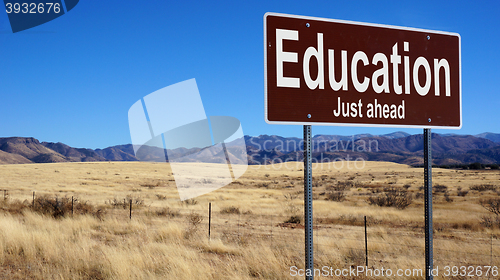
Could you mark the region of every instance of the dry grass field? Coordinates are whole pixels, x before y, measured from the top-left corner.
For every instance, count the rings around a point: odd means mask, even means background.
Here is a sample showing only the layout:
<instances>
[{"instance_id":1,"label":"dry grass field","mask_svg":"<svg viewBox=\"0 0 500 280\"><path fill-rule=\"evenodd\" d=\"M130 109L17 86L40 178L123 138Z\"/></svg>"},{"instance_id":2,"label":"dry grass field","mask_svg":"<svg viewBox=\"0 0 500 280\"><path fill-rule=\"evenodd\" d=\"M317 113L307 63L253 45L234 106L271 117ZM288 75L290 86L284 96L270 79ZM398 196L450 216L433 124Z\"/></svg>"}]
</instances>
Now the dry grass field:
<instances>
[{"instance_id":1,"label":"dry grass field","mask_svg":"<svg viewBox=\"0 0 500 280\"><path fill-rule=\"evenodd\" d=\"M291 266L304 267L304 235L302 214L303 196L303 163L290 163L286 165L250 166L244 176L231 184L216 191L181 203L168 164L136 162L99 162L95 163L68 163L0 165L0 190L6 190L4 199L0 198L0 279L303 279L289 275ZM335 164L313 164L315 268L325 266L342 269L365 264L364 215L368 223L368 267L375 269L421 269L424 264L423 169L387 162L345 162ZM479 203L500 198L500 172L496 170L455 170L434 168L433 172L434 194L434 259L441 275L435 279L466 279L460 276L444 278L444 266L500 266L500 219ZM385 279L381 277L315 277L319 279ZM208 203L212 206L211 235L208 239ZM71 197L75 198L73 215L70 209ZM394 279L423 279L417 276ZM132 219L128 217L132 199ZM484 275L475 278L489 279Z\"/></svg>"}]
</instances>

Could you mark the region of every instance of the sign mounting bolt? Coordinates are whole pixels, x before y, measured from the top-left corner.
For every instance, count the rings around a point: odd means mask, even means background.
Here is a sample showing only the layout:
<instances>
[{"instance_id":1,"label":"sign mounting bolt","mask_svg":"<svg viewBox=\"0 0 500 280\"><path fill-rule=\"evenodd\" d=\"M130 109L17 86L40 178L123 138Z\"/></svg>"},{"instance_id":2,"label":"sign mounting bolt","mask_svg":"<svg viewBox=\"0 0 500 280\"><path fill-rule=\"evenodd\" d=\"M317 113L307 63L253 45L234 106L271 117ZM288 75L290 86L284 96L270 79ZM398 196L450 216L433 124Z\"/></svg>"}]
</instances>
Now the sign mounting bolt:
<instances>
[{"instance_id":1,"label":"sign mounting bolt","mask_svg":"<svg viewBox=\"0 0 500 280\"><path fill-rule=\"evenodd\" d=\"M428 122L430 123L431 122L431 118L428 118Z\"/></svg>"},{"instance_id":2,"label":"sign mounting bolt","mask_svg":"<svg viewBox=\"0 0 500 280\"><path fill-rule=\"evenodd\" d=\"M306 27L310 27L310 24L308 23L306 23Z\"/></svg>"},{"instance_id":3,"label":"sign mounting bolt","mask_svg":"<svg viewBox=\"0 0 500 280\"><path fill-rule=\"evenodd\" d=\"M311 118L311 114L307 114L307 118Z\"/></svg>"},{"instance_id":4,"label":"sign mounting bolt","mask_svg":"<svg viewBox=\"0 0 500 280\"><path fill-rule=\"evenodd\" d=\"M428 34L427 36L427 40L430 40L430 36Z\"/></svg>"}]
</instances>

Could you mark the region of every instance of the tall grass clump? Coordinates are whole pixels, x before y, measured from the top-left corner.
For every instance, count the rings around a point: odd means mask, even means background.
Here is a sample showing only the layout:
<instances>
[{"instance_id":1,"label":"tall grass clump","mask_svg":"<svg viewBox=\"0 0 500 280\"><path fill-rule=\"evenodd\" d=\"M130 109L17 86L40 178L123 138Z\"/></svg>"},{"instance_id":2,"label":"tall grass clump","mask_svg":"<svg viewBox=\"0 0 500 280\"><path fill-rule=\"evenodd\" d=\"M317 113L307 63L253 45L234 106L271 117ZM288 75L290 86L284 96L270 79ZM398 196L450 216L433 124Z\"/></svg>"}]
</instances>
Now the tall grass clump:
<instances>
[{"instance_id":1,"label":"tall grass clump","mask_svg":"<svg viewBox=\"0 0 500 280\"><path fill-rule=\"evenodd\" d=\"M375 205L383 207L394 207L398 209L404 209L408 207L412 203L413 199L411 194L405 189L401 189L392 187L394 188L385 188L383 193L376 196L372 196L368 198L368 203L371 205Z\"/></svg>"}]
</instances>

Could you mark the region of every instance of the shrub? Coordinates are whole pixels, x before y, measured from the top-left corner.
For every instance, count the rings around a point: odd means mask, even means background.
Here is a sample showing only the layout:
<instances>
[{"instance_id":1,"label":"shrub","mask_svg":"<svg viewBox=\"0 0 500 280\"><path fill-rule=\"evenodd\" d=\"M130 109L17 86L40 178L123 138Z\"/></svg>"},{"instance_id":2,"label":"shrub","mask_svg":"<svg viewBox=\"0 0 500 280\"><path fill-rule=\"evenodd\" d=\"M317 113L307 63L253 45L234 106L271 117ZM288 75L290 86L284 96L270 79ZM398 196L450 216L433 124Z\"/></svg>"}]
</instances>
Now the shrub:
<instances>
[{"instance_id":1,"label":"shrub","mask_svg":"<svg viewBox=\"0 0 500 280\"><path fill-rule=\"evenodd\" d=\"M298 196L291 193L287 193L289 194L284 194L285 202L285 211L290 214L292 215L296 215L300 210L300 209L294 202L294 200L298 198Z\"/></svg>"},{"instance_id":2,"label":"shrub","mask_svg":"<svg viewBox=\"0 0 500 280\"><path fill-rule=\"evenodd\" d=\"M132 204L136 206L143 206L144 204L144 199L143 199L140 197L132 197L131 195L127 195L126 198L127 202L128 201L132 200Z\"/></svg>"},{"instance_id":3,"label":"shrub","mask_svg":"<svg viewBox=\"0 0 500 280\"><path fill-rule=\"evenodd\" d=\"M203 221L203 217L197 213L191 212L187 217L188 222L189 226L185 229L184 233L184 237L185 239L189 239L193 237L198 231L198 225Z\"/></svg>"},{"instance_id":4,"label":"shrub","mask_svg":"<svg viewBox=\"0 0 500 280\"><path fill-rule=\"evenodd\" d=\"M101 221L105 220L104 219L104 216L106 213L105 209L104 209L101 207L99 207L99 208L96 212L92 214L93 216Z\"/></svg>"},{"instance_id":5,"label":"shrub","mask_svg":"<svg viewBox=\"0 0 500 280\"><path fill-rule=\"evenodd\" d=\"M457 193L458 196L465 197L467 195L469 191L467 190L463 190L465 191L458 190Z\"/></svg>"},{"instance_id":6,"label":"shrub","mask_svg":"<svg viewBox=\"0 0 500 280\"><path fill-rule=\"evenodd\" d=\"M348 179L350 180L344 181L339 181L337 184L337 189L340 190L348 190L353 187L354 187L355 183L352 180L355 178L353 177L352 177Z\"/></svg>"},{"instance_id":7,"label":"shrub","mask_svg":"<svg viewBox=\"0 0 500 280\"><path fill-rule=\"evenodd\" d=\"M33 210L40 213L53 216L54 218L63 217L68 210L68 205L71 212L71 204L63 199L55 198L51 198L47 196L42 196L35 199L34 204Z\"/></svg>"},{"instance_id":8,"label":"shrub","mask_svg":"<svg viewBox=\"0 0 500 280\"><path fill-rule=\"evenodd\" d=\"M408 191L404 189L392 188L386 188L383 193L375 197L369 197L367 202L371 205L377 205L383 207L394 207L398 209L404 209L409 206L412 202L412 195Z\"/></svg>"},{"instance_id":9,"label":"shrub","mask_svg":"<svg viewBox=\"0 0 500 280\"><path fill-rule=\"evenodd\" d=\"M125 199L121 200L120 200L115 197L115 198L109 200L104 203L107 204L108 204L114 208L124 207L122 208L126 209L127 204Z\"/></svg>"},{"instance_id":10,"label":"shrub","mask_svg":"<svg viewBox=\"0 0 500 280\"><path fill-rule=\"evenodd\" d=\"M355 186L355 183L352 181L346 180L348 181L341 181L337 182L337 185L327 187L328 190L339 191L346 191L350 189Z\"/></svg>"},{"instance_id":11,"label":"shrub","mask_svg":"<svg viewBox=\"0 0 500 280\"><path fill-rule=\"evenodd\" d=\"M268 188L270 184L271 183L265 182L262 183L261 184L260 182L259 187Z\"/></svg>"},{"instance_id":12,"label":"shrub","mask_svg":"<svg viewBox=\"0 0 500 280\"><path fill-rule=\"evenodd\" d=\"M145 187L146 187L150 189L154 189L156 186L152 184L143 184L140 186Z\"/></svg>"},{"instance_id":13,"label":"shrub","mask_svg":"<svg viewBox=\"0 0 500 280\"><path fill-rule=\"evenodd\" d=\"M297 215L292 215L294 216L290 216L285 222L285 223L289 223L300 224L301 222L301 217Z\"/></svg>"},{"instance_id":14,"label":"shrub","mask_svg":"<svg viewBox=\"0 0 500 280\"><path fill-rule=\"evenodd\" d=\"M335 202L340 202L344 201L346 196L344 191L333 191L326 194L326 200L337 201Z\"/></svg>"},{"instance_id":15,"label":"shrub","mask_svg":"<svg viewBox=\"0 0 500 280\"><path fill-rule=\"evenodd\" d=\"M453 202L453 199L450 197L449 192L445 192L444 195L445 201L448 202Z\"/></svg>"},{"instance_id":16,"label":"shrub","mask_svg":"<svg viewBox=\"0 0 500 280\"><path fill-rule=\"evenodd\" d=\"M348 215L340 215L338 219L338 223L346 225L358 226L362 225L363 221L362 217L358 217L350 214Z\"/></svg>"},{"instance_id":17,"label":"shrub","mask_svg":"<svg viewBox=\"0 0 500 280\"><path fill-rule=\"evenodd\" d=\"M191 226L195 227L199 225L203 220L203 217L199 214L193 212L188 215L188 220Z\"/></svg>"},{"instance_id":18,"label":"shrub","mask_svg":"<svg viewBox=\"0 0 500 280\"><path fill-rule=\"evenodd\" d=\"M344 256L344 260L347 265L358 266L363 265L365 261L365 255L363 250L359 249L349 249L349 250Z\"/></svg>"},{"instance_id":19,"label":"shrub","mask_svg":"<svg viewBox=\"0 0 500 280\"><path fill-rule=\"evenodd\" d=\"M479 201L479 202L483 208L484 208L491 213L495 214L496 216L500 215L500 198L491 198L489 199L483 199Z\"/></svg>"},{"instance_id":20,"label":"shrub","mask_svg":"<svg viewBox=\"0 0 500 280\"><path fill-rule=\"evenodd\" d=\"M156 211L156 215L160 216L164 216L172 218L175 217L180 216L180 214L179 210L175 210L168 208L170 207L166 207Z\"/></svg>"},{"instance_id":21,"label":"shrub","mask_svg":"<svg viewBox=\"0 0 500 280\"><path fill-rule=\"evenodd\" d=\"M29 209L31 207L31 203L26 200L22 202L19 200L12 200L8 199L10 200L4 200L0 201L0 209L3 211L8 212L12 214L17 214L21 215L25 209Z\"/></svg>"},{"instance_id":22,"label":"shrub","mask_svg":"<svg viewBox=\"0 0 500 280\"><path fill-rule=\"evenodd\" d=\"M482 167L481 163L477 162L473 163L472 162L469 166L469 168L473 170L477 170L482 169Z\"/></svg>"},{"instance_id":23,"label":"shrub","mask_svg":"<svg viewBox=\"0 0 500 280\"><path fill-rule=\"evenodd\" d=\"M493 217L491 216L482 216L481 219L480 224L485 227L489 228L500 227L500 217L498 216Z\"/></svg>"},{"instance_id":24,"label":"shrub","mask_svg":"<svg viewBox=\"0 0 500 280\"><path fill-rule=\"evenodd\" d=\"M483 184L479 185L475 185L469 188L472 190L475 190L481 192L489 190L494 191L498 188L497 187L493 185L489 184Z\"/></svg>"},{"instance_id":25,"label":"shrub","mask_svg":"<svg viewBox=\"0 0 500 280\"><path fill-rule=\"evenodd\" d=\"M435 192L437 193L440 192L445 193L447 190L447 186L439 184L435 184L433 187Z\"/></svg>"},{"instance_id":26,"label":"shrub","mask_svg":"<svg viewBox=\"0 0 500 280\"><path fill-rule=\"evenodd\" d=\"M73 205L74 207L73 212L75 213L84 214L88 214L94 212L94 207L86 201L80 201L79 199L75 198L74 199Z\"/></svg>"},{"instance_id":27,"label":"shrub","mask_svg":"<svg viewBox=\"0 0 500 280\"><path fill-rule=\"evenodd\" d=\"M32 208L33 211L46 215L49 215L55 218L63 217L70 213L72 205L71 198L65 197L64 198L44 196L46 195L35 198L34 205ZM86 202L87 201L82 202L77 199L73 199L73 212L84 214L90 213L93 211L93 207Z\"/></svg>"},{"instance_id":28,"label":"shrub","mask_svg":"<svg viewBox=\"0 0 500 280\"><path fill-rule=\"evenodd\" d=\"M194 199L187 199L183 201L182 200L182 204L189 205L194 205L198 204L198 201Z\"/></svg>"},{"instance_id":29,"label":"shrub","mask_svg":"<svg viewBox=\"0 0 500 280\"><path fill-rule=\"evenodd\" d=\"M238 207L230 206L228 207L223 208L220 212L222 214L240 214L240 209Z\"/></svg>"},{"instance_id":30,"label":"shrub","mask_svg":"<svg viewBox=\"0 0 500 280\"><path fill-rule=\"evenodd\" d=\"M157 199L160 200L166 200L167 197L165 195L157 194L156 195Z\"/></svg>"},{"instance_id":31,"label":"shrub","mask_svg":"<svg viewBox=\"0 0 500 280\"><path fill-rule=\"evenodd\" d=\"M120 208L127 209L130 205L131 200L132 204L136 206L143 206L144 204L144 200L139 197L132 197L131 195L127 195L125 198L121 199L117 199L116 197L111 200L106 201L105 203L108 204L114 208Z\"/></svg>"}]
</instances>

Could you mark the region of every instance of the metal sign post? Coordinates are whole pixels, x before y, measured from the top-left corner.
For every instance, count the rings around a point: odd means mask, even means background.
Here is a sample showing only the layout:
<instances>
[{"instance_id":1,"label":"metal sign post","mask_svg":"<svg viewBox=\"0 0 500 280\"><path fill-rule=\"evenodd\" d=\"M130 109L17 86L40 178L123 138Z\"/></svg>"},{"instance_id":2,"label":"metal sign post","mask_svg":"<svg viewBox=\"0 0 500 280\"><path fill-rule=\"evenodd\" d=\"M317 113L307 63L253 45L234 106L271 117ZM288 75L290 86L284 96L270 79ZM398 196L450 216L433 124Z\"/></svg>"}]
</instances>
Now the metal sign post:
<instances>
[{"instance_id":1,"label":"metal sign post","mask_svg":"<svg viewBox=\"0 0 500 280\"><path fill-rule=\"evenodd\" d=\"M313 252L313 214L312 181L312 163L311 130L311 125L303 125L304 135L304 203L304 212L305 234L305 270L306 280L314 280Z\"/></svg>"},{"instance_id":2,"label":"metal sign post","mask_svg":"<svg viewBox=\"0 0 500 280\"><path fill-rule=\"evenodd\" d=\"M431 273L433 268L433 230L432 207L432 167L431 144L431 128L424 128L424 176L425 218L425 258L426 276L426 280L432 280L433 278Z\"/></svg>"}]
</instances>

